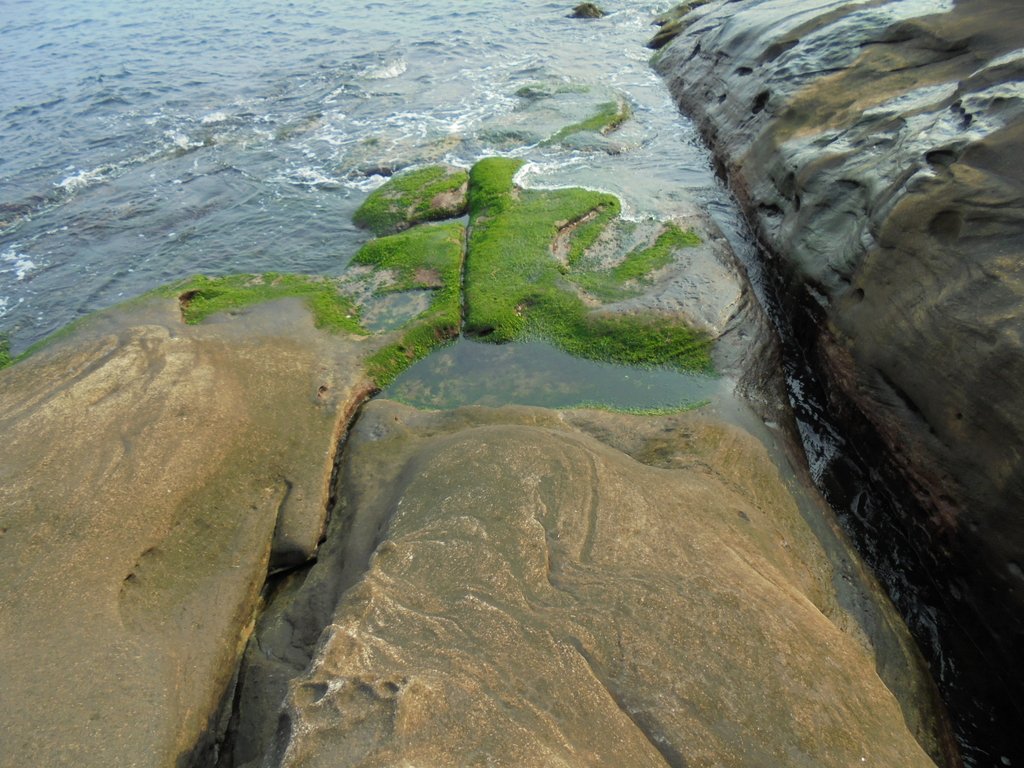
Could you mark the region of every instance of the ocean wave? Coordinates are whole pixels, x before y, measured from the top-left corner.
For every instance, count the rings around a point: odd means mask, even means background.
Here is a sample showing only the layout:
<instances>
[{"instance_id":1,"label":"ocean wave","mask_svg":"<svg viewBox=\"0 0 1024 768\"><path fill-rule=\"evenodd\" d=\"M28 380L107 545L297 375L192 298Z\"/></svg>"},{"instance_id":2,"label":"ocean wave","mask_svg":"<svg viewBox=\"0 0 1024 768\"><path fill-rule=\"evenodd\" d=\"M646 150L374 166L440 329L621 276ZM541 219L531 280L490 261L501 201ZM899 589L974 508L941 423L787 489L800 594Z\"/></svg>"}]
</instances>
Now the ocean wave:
<instances>
[{"instance_id":1,"label":"ocean wave","mask_svg":"<svg viewBox=\"0 0 1024 768\"><path fill-rule=\"evenodd\" d=\"M296 185L320 189L336 189L345 186L344 181L333 178L314 168L304 166L288 170L279 180Z\"/></svg>"},{"instance_id":2,"label":"ocean wave","mask_svg":"<svg viewBox=\"0 0 1024 768\"><path fill-rule=\"evenodd\" d=\"M202 125L208 125L226 122L231 119L229 115L222 111L218 111L205 115L200 121Z\"/></svg>"}]
</instances>

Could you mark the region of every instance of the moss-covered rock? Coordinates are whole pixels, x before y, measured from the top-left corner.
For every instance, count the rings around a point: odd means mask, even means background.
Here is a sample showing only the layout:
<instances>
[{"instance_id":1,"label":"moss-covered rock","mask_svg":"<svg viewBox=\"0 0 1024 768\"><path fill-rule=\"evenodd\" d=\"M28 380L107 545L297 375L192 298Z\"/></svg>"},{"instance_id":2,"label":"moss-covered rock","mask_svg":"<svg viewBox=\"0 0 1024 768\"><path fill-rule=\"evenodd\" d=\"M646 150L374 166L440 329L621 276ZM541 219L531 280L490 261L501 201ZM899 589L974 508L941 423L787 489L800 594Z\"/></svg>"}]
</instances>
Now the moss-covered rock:
<instances>
[{"instance_id":1,"label":"moss-covered rock","mask_svg":"<svg viewBox=\"0 0 1024 768\"><path fill-rule=\"evenodd\" d=\"M4 336L0 338L0 370L9 366L13 363L10 351L10 339Z\"/></svg>"},{"instance_id":2,"label":"moss-covered rock","mask_svg":"<svg viewBox=\"0 0 1024 768\"><path fill-rule=\"evenodd\" d=\"M525 82L513 91L518 100L514 110L483 126L476 133L478 140L487 146L503 151L514 147L541 144L570 143L576 148L621 152L623 144L640 142L640 135L618 131L627 123L632 113L627 98L620 92L601 84L579 82L552 76ZM608 136L615 133L614 141Z\"/></svg>"},{"instance_id":3,"label":"moss-covered rock","mask_svg":"<svg viewBox=\"0 0 1024 768\"><path fill-rule=\"evenodd\" d=\"M464 170L447 166L438 165L398 174L372 193L356 212L352 219L357 226L368 229L378 236L396 233L420 222L444 220L464 213L466 204L466 191L468 176Z\"/></svg>"},{"instance_id":4,"label":"moss-covered rock","mask_svg":"<svg viewBox=\"0 0 1024 768\"><path fill-rule=\"evenodd\" d=\"M355 255L353 263L389 272L390 279L374 291L378 295L402 291L426 290L432 294L428 307L405 325L399 338L370 356L367 362L369 372L379 386L384 387L412 363L426 356L432 350L456 337L459 332L461 316L461 277L465 228L457 222L416 227L404 233L370 241Z\"/></svg>"},{"instance_id":5,"label":"moss-covered rock","mask_svg":"<svg viewBox=\"0 0 1024 768\"><path fill-rule=\"evenodd\" d=\"M219 277L195 276L158 290L160 294L178 297L183 318L187 324L196 324L216 313L241 309L248 306L291 296L302 297L312 313L317 326L333 332L365 333L359 324L357 307L339 292L337 282L328 278L293 274L265 273L261 274L242 274Z\"/></svg>"},{"instance_id":6,"label":"moss-covered rock","mask_svg":"<svg viewBox=\"0 0 1024 768\"><path fill-rule=\"evenodd\" d=\"M600 104L595 112L585 119L562 128L550 137L545 143L558 143L578 133L597 133L603 135L613 132L629 119L632 114L629 104L623 99L617 99Z\"/></svg>"},{"instance_id":7,"label":"moss-covered rock","mask_svg":"<svg viewBox=\"0 0 1024 768\"><path fill-rule=\"evenodd\" d=\"M655 18L654 23L661 28L647 44L650 49L659 50L680 34L692 23L692 19L688 17L691 11L706 4L708 0L690 0L690 2L685 2L678 5Z\"/></svg>"},{"instance_id":8,"label":"moss-covered rock","mask_svg":"<svg viewBox=\"0 0 1024 768\"><path fill-rule=\"evenodd\" d=\"M671 223L664 227L654 242L648 246L639 246L627 253L622 260L610 268L576 271L568 275L569 279L599 301L613 301L640 294L640 284L648 280L651 274L672 262L674 253L679 249L699 245L702 239L692 231L682 229L677 225Z\"/></svg>"},{"instance_id":9,"label":"moss-covered rock","mask_svg":"<svg viewBox=\"0 0 1024 768\"><path fill-rule=\"evenodd\" d=\"M611 219L620 212L620 200L611 194L576 188L549 190L516 189L512 180L522 161L504 158L490 158L475 164L470 176L471 231L466 270L466 302L465 325L467 332L498 342L540 337L582 357L640 365L668 365L685 370L709 370L710 339L677 318L652 313L616 314L587 307L572 284L574 269ZM622 283L648 272L662 259L672 237L685 236L671 234L651 251L635 254L605 276L606 284ZM564 262L554 257L555 245L565 252Z\"/></svg>"}]
</instances>

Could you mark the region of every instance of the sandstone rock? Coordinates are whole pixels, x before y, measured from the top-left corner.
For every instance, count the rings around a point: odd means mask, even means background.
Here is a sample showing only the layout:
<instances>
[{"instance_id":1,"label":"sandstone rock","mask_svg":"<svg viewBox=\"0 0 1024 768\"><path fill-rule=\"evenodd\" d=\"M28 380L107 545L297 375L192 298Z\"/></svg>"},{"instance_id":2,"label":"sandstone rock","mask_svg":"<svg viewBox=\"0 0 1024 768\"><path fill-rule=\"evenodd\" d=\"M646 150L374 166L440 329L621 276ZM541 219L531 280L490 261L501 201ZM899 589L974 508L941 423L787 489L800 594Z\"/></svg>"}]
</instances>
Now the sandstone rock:
<instances>
[{"instance_id":1,"label":"sandstone rock","mask_svg":"<svg viewBox=\"0 0 1024 768\"><path fill-rule=\"evenodd\" d=\"M1024 395L1018 383L1024 375L1024 285L1019 266L1024 247L1024 173L1019 159L1024 133L1024 61L1020 47L1024 22L1013 0L978 0L933 3L891 2L842 6L820 0L797 0L782 15L776 2L712 2L691 12L687 29L666 49L658 64L683 106L695 115L755 220L760 238L783 260L779 272L789 280L789 312L816 317L816 352L834 392L865 414L924 506L923 518L908 522L921 560L929 564L952 616L971 637L963 645L979 657L966 675L977 678L993 667L1004 671L995 687L1006 685L1005 705L1020 710L1024 673L1018 661L1024 646L1024 469Z\"/></svg>"},{"instance_id":2,"label":"sandstone rock","mask_svg":"<svg viewBox=\"0 0 1024 768\"><path fill-rule=\"evenodd\" d=\"M185 763L208 748L219 728L217 718L248 633L268 569L306 560L315 553L323 529L335 448L352 409L368 393L361 367L362 342L319 333L299 299L291 299L251 308L242 318L218 316L199 326L184 326L174 299L151 299L96 316L61 341L0 374L0 598L0 749L4 766L167 766Z\"/></svg>"},{"instance_id":3,"label":"sandstone rock","mask_svg":"<svg viewBox=\"0 0 1024 768\"><path fill-rule=\"evenodd\" d=\"M330 622L308 672L292 683L270 764L291 766L431 764L564 765L932 765L907 728L895 699L878 679L871 653L844 624L831 584L831 567L761 445L747 434L696 415L682 415L654 430L639 417L520 408L424 412L377 400L365 408L346 446L344 500L333 524L345 532L344 543L327 544L321 558L277 625L279 650L301 648L301 613L318 613ZM634 456L608 446L618 442Z\"/></svg>"}]
</instances>

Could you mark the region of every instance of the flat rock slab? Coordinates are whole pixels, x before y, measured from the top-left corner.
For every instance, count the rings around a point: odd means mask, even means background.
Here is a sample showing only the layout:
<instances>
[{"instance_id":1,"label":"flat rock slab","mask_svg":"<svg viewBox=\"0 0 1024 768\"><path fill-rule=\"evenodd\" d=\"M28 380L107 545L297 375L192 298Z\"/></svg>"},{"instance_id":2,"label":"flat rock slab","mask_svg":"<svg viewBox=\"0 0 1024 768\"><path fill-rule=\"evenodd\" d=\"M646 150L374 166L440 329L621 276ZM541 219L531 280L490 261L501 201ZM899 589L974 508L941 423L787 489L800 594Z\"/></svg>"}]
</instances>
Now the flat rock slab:
<instances>
[{"instance_id":1,"label":"flat rock slab","mask_svg":"<svg viewBox=\"0 0 1024 768\"><path fill-rule=\"evenodd\" d=\"M840 625L829 564L761 444L742 431L693 414L674 416L655 431L641 417L517 408L423 412L380 399L365 407L346 448L346 481L339 523L347 533L343 552L324 555L306 586L337 579L336 572L367 569L342 596L308 673L292 683L273 764L292 766L488 765L885 766L932 766L906 727L897 702L879 680L871 653Z\"/></svg>"},{"instance_id":2,"label":"flat rock slab","mask_svg":"<svg viewBox=\"0 0 1024 768\"><path fill-rule=\"evenodd\" d=\"M0 763L4 766L170 766L202 746L200 736L213 725L246 637L269 565L305 560L315 552L323 527L337 437L354 405L365 396L361 341L319 333L300 300L287 300L256 307L242 318L221 316L195 328L183 325L174 299L153 299L95 317L65 340L0 373L0 651Z\"/></svg>"}]
</instances>

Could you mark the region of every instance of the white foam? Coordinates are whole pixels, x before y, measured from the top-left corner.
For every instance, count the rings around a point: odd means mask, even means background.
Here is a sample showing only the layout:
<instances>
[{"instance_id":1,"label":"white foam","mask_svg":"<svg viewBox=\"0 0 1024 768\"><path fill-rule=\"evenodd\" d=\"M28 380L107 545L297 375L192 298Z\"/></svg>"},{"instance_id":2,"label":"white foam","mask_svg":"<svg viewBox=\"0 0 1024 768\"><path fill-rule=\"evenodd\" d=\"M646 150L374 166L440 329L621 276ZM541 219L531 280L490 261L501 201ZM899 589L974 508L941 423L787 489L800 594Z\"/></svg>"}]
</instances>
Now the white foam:
<instances>
[{"instance_id":1,"label":"white foam","mask_svg":"<svg viewBox=\"0 0 1024 768\"><path fill-rule=\"evenodd\" d=\"M216 111L205 116L201 119L201 123L204 125L214 124L224 122L230 119L230 116L226 113L222 111Z\"/></svg>"},{"instance_id":2,"label":"white foam","mask_svg":"<svg viewBox=\"0 0 1024 768\"><path fill-rule=\"evenodd\" d=\"M59 188L63 189L68 192L74 192L80 189L91 185L104 179L106 173L110 170L110 166L102 166L97 168L89 170L81 170L66 177L55 185Z\"/></svg>"},{"instance_id":3,"label":"white foam","mask_svg":"<svg viewBox=\"0 0 1024 768\"><path fill-rule=\"evenodd\" d=\"M315 168L307 167L301 167L288 171L284 179L290 183L305 186L326 189L342 187L342 181L328 176Z\"/></svg>"},{"instance_id":4,"label":"white foam","mask_svg":"<svg viewBox=\"0 0 1024 768\"><path fill-rule=\"evenodd\" d=\"M406 72L408 67L407 63L402 57L394 60L377 65L369 66L362 74L363 79L375 80L392 79L398 77Z\"/></svg>"},{"instance_id":5,"label":"white foam","mask_svg":"<svg viewBox=\"0 0 1024 768\"><path fill-rule=\"evenodd\" d=\"M202 146L202 142L192 142L187 135L177 130L169 130L164 132L164 136L174 145L180 149L187 150Z\"/></svg>"},{"instance_id":6,"label":"white foam","mask_svg":"<svg viewBox=\"0 0 1024 768\"><path fill-rule=\"evenodd\" d=\"M13 273L17 281L23 281L37 266L27 255L17 252L12 248L0 255L0 260L12 266L5 267L0 271Z\"/></svg>"}]
</instances>

